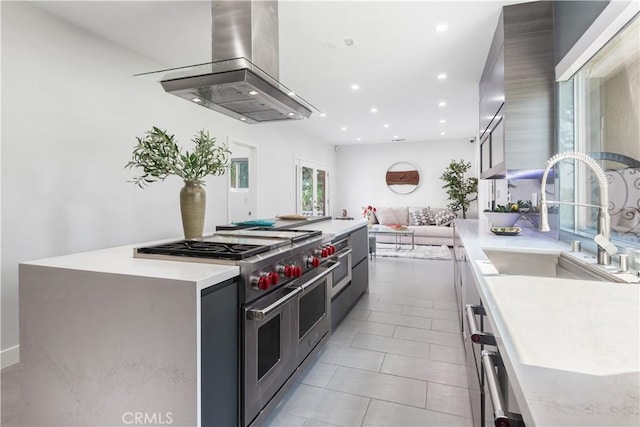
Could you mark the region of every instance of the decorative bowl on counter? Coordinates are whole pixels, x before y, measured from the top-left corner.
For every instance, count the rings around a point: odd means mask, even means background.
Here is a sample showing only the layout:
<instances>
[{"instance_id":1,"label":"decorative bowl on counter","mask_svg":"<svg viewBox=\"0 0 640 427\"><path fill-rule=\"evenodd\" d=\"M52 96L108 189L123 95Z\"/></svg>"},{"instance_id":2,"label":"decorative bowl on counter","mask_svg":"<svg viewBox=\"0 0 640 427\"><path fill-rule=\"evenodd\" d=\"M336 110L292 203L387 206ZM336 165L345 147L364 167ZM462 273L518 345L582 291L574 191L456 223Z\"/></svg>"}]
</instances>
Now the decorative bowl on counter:
<instances>
[{"instance_id":1,"label":"decorative bowl on counter","mask_svg":"<svg viewBox=\"0 0 640 427\"><path fill-rule=\"evenodd\" d=\"M514 236L520 233L521 229L520 227L514 227L516 226L512 227L491 227L490 230L493 233L497 235L512 236Z\"/></svg>"},{"instance_id":2,"label":"decorative bowl on counter","mask_svg":"<svg viewBox=\"0 0 640 427\"><path fill-rule=\"evenodd\" d=\"M482 212L486 215L490 222L492 227L512 227L518 220L521 216L521 212Z\"/></svg>"}]
</instances>

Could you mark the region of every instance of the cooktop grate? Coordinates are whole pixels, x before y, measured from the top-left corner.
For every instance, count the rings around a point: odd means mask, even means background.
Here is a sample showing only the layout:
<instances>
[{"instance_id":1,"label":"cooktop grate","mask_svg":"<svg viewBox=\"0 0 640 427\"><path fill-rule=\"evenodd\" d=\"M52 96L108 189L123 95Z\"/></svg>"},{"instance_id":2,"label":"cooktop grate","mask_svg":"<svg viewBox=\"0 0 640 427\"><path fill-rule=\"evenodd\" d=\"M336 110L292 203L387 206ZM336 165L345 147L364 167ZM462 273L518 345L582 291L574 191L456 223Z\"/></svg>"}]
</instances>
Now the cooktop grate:
<instances>
[{"instance_id":1,"label":"cooktop grate","mask_svg":"<svg viewBox=\"0 0 640 427\"><path fill-rule=\"evenodd\" d=\"M269 245L258 245L227 243L188 240L184 240L150 247L138 248L137 253L156 254L190 257L217 259L240 260L268 251Z\"/></svg>"}]
</instances>

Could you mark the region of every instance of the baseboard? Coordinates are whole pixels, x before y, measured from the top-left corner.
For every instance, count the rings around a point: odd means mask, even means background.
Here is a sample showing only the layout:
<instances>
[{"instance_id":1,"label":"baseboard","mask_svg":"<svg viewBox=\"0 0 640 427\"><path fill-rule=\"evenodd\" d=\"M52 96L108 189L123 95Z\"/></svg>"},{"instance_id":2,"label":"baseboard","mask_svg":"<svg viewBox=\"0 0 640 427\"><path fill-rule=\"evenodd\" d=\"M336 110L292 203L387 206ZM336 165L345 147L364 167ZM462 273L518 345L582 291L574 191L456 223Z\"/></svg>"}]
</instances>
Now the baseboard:
<instances>
[{"instance_id":1,"label":"baseboard","mask_svg":"<svg viewBox=\"0 0 640 427\"><path fill-rule=\"evenodd\" d=\"M20 358L19 345L17 345L1 351L0 352L0 363L2 370L6 367L10 366L19 362Z\"/></svg>"}]
</instances>

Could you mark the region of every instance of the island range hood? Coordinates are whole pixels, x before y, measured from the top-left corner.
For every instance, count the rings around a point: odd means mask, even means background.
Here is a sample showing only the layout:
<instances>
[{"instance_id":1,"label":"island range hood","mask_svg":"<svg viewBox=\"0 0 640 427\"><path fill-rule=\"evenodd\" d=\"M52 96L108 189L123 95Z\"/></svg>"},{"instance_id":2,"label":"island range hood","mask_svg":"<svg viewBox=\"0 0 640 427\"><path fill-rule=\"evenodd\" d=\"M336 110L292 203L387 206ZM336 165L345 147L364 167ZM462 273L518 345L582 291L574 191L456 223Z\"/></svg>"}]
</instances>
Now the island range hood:
<instances>
[{"instance_id":1,"label":"island range hood","mask_svg":"<svg viewBox=\"0 0 640 427\"><path fill-rule=\"evenodd\" d=\"M278 1L212 1L211 11L212 19L212 62L143 74L157 79L165 91L202 106L250 124L278 121L298 120L307 118L317 109L279 82Z\"/></svg>"}]
</instances>

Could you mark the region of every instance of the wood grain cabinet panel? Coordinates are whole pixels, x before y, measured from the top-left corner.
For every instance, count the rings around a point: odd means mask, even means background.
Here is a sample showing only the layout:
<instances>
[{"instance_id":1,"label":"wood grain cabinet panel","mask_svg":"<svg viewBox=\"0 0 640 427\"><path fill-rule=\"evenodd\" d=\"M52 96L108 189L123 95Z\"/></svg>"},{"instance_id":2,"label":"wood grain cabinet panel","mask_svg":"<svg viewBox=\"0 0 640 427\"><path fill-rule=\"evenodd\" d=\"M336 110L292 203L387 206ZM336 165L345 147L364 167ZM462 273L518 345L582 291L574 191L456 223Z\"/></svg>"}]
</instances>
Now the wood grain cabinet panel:
<instances>
[{"instance_id":1,"label":"wood grain cabinet panel","mask_svg":"<svg viewBox=\"0 0 640 427\"><path fill-rule=\"evenodd\" d=\"M484 159L480 178L504 178L508 172L541 169L552 153L554 129L553 4L549 1L535 2L505 6L500 18L480 83L480 133L482 141L486 132L492 133L499 122L503 125L497 138L503 147L490 147L492 153L499 154L488 160Z\"/></svg>"}]
</instances>

